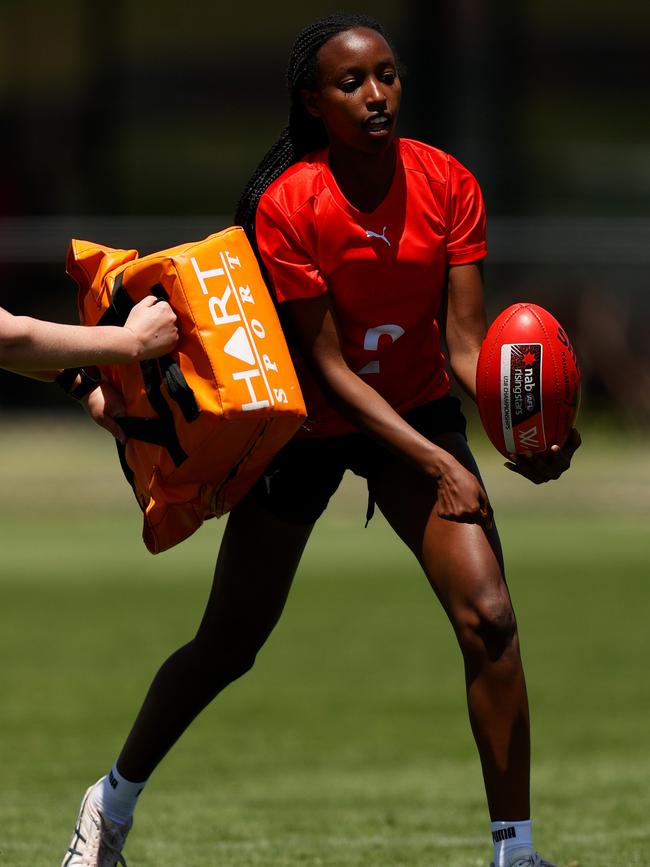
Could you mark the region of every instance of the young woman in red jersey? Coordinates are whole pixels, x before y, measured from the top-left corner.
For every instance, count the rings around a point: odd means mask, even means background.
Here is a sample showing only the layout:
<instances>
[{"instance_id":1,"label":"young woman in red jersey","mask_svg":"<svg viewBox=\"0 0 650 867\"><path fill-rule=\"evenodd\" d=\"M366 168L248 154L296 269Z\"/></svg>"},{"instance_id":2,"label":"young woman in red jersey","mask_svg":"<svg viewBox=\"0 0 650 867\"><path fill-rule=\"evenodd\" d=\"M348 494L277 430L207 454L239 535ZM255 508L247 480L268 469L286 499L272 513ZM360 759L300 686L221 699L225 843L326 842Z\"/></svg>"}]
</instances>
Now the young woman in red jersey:
<instances>
[{"instance_id":1,"label":"young woman in red jersey","mask_svg":"<svg viewBox=\"0 0 650 867\"><path fill-rule=\"evenodd\" d=\"M290 124L265 157L243 195L236 216L258 250L270 284L277 297L306 398L309 418L302 431L272 462L257 486L229 517L217 563L213 588L197 636L163 663L112 771L87 791L64 867L123 863L120 854L138 794L154 768L198 713L229 683L246 672L278 620L310 531L348 468L368 479L370 514L375 503L417 558L453 625L464 660L470 719L481 760L492 826L496 867L551 867L533 849L530 832L528 708L514 613L504 578L502 557L491 508L465 437L465 424L458 401L450 395L437 325L443 318L449 365L458 381L473 398L477 354L486 329L480 261L486 255L484 211L479 187L470 173L451 157L428 145L394 137L401 93L398 63L381 25L363 16L335 15L307 27L296 40L289 65ZM580 439L574 431L568 445L536 458L518 459L511 467L537 483L558 477L567 467ZM100 386L89 404L100 424L111 408Z\"/></svg>"}]
</instances>

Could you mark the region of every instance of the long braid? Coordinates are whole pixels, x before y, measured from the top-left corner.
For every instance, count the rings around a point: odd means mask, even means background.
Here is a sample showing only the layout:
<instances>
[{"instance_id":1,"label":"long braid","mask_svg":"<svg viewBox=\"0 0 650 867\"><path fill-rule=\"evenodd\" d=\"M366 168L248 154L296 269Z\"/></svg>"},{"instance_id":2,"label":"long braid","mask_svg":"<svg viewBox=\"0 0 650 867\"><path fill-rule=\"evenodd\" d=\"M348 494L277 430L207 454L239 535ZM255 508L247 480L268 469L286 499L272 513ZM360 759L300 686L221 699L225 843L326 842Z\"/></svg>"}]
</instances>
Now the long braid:
<instances>
[{"instance_id":1,"label":"long braid","mask_svg":"<svg viewBox=\"0 0 650 867\"><path fill-rule=\"evenodd\" d=\"M260 198L266 189L288 168L308 153L325 147L328 142L326 131L321 121L310 114L302 103L301 90L315 88L318 74L317 57L319 49L330 39L340 33L358 27L363 27L377 31L390 43L389 38L379 23L369 17L358 14L337 13L320 19L309 25L300 32L293 45L287 71L287 84L291 100L288 124L260 162L242 194L235 213L235 222L244 228L253 248L257 249L255 239L255 215Z\"/></svg>"}]
</instances>

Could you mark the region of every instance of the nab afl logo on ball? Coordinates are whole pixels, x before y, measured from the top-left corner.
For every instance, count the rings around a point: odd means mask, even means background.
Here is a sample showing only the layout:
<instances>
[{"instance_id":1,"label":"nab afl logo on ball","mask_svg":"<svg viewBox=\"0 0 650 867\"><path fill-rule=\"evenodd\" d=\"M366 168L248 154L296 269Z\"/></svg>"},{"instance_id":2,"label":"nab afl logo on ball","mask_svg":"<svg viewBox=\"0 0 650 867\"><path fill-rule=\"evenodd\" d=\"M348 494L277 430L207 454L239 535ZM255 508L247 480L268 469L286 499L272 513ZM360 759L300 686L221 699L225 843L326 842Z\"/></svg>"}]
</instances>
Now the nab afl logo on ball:
<instances>
[{"instance_id":1,"label":"nab afl logo on ball","mask_svg":"<svg viewBox=\"0 0 650 867\"><path fill-rule=\"evenodd\" d=\"M563 445L574 423L578 411L580 391L580 375L575 354L565 331L548 311L534 304L519 303L505 309L492 323L483 342L477 363L476 398L482 423L488 436L497 449L506 456L514 454L542 452L554 445Z\"/></svg>"},{"instance_id":2,"label":"nab afl logo on ball","mask_svg":"<svg viewBox=\"0 0 650 867\"><path fill-rule=\"evenodd\" d=\"M504 344L501 348L501 406L503 433L506 449L511 453L526 451L538 451L546 447L542 409L541 381L542 343L534 344Z\"/></svg>"}]
</instances>

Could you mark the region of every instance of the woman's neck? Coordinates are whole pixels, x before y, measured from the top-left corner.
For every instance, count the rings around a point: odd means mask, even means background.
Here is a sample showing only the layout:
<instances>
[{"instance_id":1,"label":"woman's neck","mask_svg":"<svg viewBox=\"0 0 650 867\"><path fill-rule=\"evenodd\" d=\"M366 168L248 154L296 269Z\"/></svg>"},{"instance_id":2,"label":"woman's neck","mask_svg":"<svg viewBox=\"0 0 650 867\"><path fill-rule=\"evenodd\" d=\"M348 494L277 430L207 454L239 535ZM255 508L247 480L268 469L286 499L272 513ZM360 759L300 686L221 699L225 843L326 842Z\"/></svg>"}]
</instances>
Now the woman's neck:
<instances>
[{"instance_id":1,"label":"woman's neck","mask_svg":"<svg viewBox=\"0 0 650 867\"><path fill-rule=\"evenodd\" d=\"M362 212L370 212L375 210L385 198L391 187L396 167L396 145L394 140L387 149L379 153L362 153L334 146L330 146L329 162L331 171L342 193L350 204Z\"/></svg>"}]
</instances>

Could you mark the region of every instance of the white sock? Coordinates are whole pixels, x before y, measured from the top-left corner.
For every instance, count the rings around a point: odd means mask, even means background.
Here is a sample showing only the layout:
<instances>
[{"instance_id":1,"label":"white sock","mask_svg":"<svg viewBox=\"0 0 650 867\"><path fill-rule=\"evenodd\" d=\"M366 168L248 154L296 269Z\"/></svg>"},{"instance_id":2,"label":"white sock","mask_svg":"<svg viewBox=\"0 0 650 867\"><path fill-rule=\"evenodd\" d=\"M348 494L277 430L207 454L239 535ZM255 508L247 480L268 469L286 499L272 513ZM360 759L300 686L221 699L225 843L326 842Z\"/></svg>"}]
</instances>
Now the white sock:
<instances>
[{"instance_id":1,"label":"white sock","mask_svg":"<svg viewBox=\"0 0 650 867\"><path fill-rule=\"evenodd\" d=\"M93 794L93 799L96 806L105 817L120 824L124 824L131 819L139 796L147 781L141 782L131 782L121 776L114 765L109 774L102 778L95 787Z\"/></svg>"},{"instance_id":2,"label":"white sock","mask_svg":"<svg viewBox=\"0 0 650 867\"><path fill-rule=\"evenodd\" d=\"M523 821L495 821L491 823L492 836L494 845L494 867L510 867L510 857L515 850L522 850L533 853L532 845L531 820Z\"/></svg>"}]
</instances>

